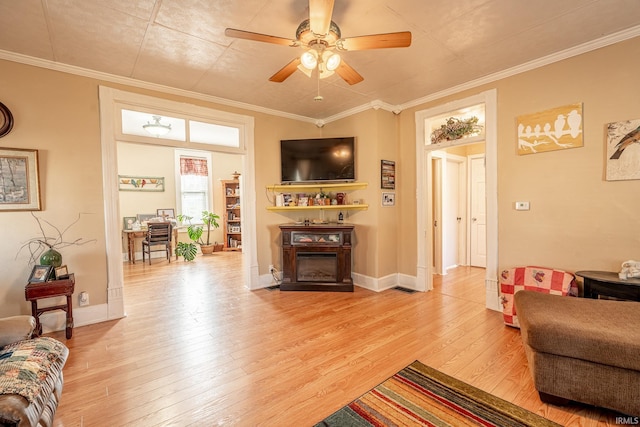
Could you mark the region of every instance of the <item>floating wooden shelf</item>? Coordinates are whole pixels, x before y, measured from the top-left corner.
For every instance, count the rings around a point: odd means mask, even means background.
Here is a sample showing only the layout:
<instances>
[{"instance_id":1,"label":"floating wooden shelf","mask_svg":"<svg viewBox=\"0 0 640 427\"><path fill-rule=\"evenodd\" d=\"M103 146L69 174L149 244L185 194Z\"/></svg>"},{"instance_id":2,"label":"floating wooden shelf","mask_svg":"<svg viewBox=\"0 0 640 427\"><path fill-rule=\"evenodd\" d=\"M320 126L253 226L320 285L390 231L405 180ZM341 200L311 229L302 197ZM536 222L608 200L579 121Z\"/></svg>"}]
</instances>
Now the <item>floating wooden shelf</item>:
<instances>
[{"instance_id":1,"label":"floating wooden shelf","mask_svg":"<svg viewBox=\"0 0 640 427\"><path fill-rule=\"evenodd\" d=\"M294 194L298 193L302 193L310 191L336 192L341 191L352 191L366 188L368 184L365 182L351 182L347 183L319 183L311 184L271 185L266 187L269 191ZM323 205L301 206L268 206L266 210L275 212L294 211L302 211L306 210L310 211L325 210L368 210L368 204L347 204L345 205Z\"/></svg>"}]
</instances>

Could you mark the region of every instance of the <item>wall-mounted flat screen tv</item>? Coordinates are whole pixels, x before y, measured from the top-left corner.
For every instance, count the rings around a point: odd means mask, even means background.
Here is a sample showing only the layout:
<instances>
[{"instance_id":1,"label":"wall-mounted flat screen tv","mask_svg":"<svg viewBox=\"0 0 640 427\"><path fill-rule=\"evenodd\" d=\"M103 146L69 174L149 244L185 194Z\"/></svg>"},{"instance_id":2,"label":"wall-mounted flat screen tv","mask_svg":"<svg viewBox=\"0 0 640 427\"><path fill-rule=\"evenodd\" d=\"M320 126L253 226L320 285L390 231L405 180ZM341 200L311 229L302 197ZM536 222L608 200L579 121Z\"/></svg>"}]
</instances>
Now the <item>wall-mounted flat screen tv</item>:
<instances>
[{"instance_id":1,"label":"wall-mounted flat screen tv","mask_svg":"<svg viewBox=\"0 0 640 427\"><path fill-rule=\"evenodd\" d=\"M281 140L281 183L307 183L332 181L337 182L355 181L355 137L339 137L336 138L302 139L290 140Z\"/></svg>"}]
</instances>

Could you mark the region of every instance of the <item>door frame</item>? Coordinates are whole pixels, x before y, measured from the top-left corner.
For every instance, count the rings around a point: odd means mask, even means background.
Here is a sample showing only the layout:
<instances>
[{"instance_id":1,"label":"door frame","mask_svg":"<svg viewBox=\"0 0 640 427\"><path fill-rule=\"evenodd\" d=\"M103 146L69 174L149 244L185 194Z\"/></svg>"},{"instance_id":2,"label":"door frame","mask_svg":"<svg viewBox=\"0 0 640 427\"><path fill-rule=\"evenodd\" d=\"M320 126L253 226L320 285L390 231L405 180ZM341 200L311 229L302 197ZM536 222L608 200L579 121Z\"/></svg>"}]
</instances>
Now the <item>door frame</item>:
<instances>
[{"instance_id":1,"label":"door frame","mask_svg":"<svg viewBox=\"0 0 640 427\"><path fill-rule=\"evenodd\" d=\"M241 141L244 175L241 192L245 197L246 207L243 203L243 246L245 287L250 290L260 288L258 273L256 233L254 131L254 119L251 117L139 94L100 86L99 91L101 146L102 150L102 165L107 265L107 307L106 320L125 317L123 266L122 257L121 226L122 220L119 214L119 207L117 153L117 116L119 103L132 103L136 105L145 105L151 108L161 108L167 111L197 111L203 115L213 116L241 129Z\"/></svg>"},{"instance_id":2,"label":"door frame","mask_svg":"<svg viewBox=\"0 0 640 427\"><path fill-rule=\"evenodd\" d=\"M432 117L463 108L484 103L485 107L485 145L487 190L487 266L485 274L486 307L500 312L498 281L498 205L497 182L497 89L492 89L476 95L421 111L415 112L416 134L416 162L417 216L417 266L416 289L422 291L433 290L432 246L433 238L433 216L429 205L432 198L432 180L431 153L436 147L429 145L430 137L427 133L426 121Z\"/></svg>"}]
</instances>

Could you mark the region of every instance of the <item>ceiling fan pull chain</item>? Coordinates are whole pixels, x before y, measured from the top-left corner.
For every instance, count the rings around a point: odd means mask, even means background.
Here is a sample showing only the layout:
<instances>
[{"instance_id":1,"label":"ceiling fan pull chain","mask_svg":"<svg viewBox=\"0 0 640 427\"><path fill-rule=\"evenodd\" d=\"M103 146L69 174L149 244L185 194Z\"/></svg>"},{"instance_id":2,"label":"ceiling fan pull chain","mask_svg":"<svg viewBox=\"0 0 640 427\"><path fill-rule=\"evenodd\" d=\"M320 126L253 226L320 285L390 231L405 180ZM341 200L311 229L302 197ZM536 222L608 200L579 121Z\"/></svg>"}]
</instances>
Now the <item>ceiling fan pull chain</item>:
<instances>
[{"instance_id":1,"label":"ceiling fan pull chain","mask_svg":"<svg viewBox=\"0 0 640 427\"><path fill-rule=\"evenodd\" d=\"M314 101L322 101L323 99L323 98L320 94L320 74L319 70L316 70L317 80L317 95L318 96L314 97Z\"/></svg>"}]
</instances>

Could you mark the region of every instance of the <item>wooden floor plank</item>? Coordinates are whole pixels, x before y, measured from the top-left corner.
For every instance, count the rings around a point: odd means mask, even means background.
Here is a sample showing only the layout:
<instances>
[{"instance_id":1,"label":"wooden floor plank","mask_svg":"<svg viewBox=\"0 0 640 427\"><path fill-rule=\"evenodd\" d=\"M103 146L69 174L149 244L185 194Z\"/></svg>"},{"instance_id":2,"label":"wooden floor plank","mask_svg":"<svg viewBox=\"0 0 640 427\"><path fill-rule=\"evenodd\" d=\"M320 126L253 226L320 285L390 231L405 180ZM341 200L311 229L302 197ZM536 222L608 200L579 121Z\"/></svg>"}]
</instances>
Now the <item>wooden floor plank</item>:
<instances>
[{"instance_id":1,"label":"wooden floor plank","mask_svg":"<svg viewBox=\"0 0 640 427\"><path fill-rule=\"evenodd\" d=\"M392 289L378 293L357 287L354 293L286 292L271 290L248 291L243 280L243 255L233 251L198 257L195 262L153 260L153 264L124 264L126 318L74 329L73 339L65 340L63 331L48 334L68 344L71 353L65 371L65 384L54 426L147 426L226 425L253 426L312 425L417 359L435 368L564 425L597 426L615 425L615 413L580 405L556 407L541 403L533 386L518 330L503 325L501 314L485 309L484 269L461 267L434 278L434 290L427 293L407 293Z\"/></svg>"}]
</instances>

